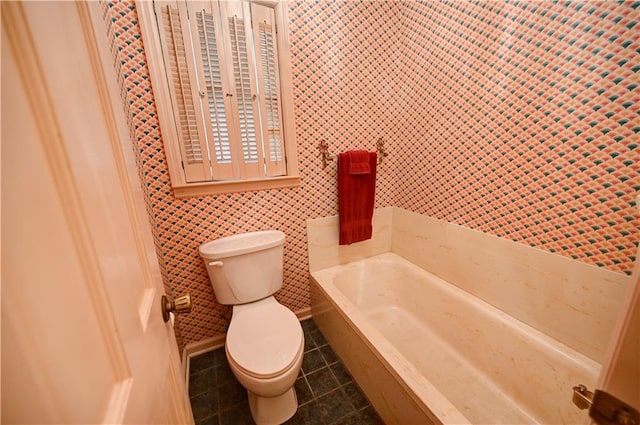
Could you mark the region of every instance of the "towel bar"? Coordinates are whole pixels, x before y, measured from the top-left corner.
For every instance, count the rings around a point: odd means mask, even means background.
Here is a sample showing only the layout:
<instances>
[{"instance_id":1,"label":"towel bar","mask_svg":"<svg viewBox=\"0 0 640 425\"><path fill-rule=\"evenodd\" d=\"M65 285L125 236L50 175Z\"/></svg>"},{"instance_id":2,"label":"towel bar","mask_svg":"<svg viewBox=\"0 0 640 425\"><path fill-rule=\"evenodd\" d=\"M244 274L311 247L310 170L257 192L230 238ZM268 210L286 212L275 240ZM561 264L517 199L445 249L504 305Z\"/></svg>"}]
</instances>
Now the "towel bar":
<instances>
[{"instance_id":1,"label":"towel bar","mask_svg":"<svg viewBox=\"0 0 640 425\"><path fill-rule=\"evenodd\" d=\"M320 154L322 165L322 169L325 169L329 161L333 161L334 156L329 153L329 147L328 143L325 139L321 139L317 147L320 152ZM389 155L384 146L384 141L381 137L376 141L377 163L379 166L383 161L383 159Z\"/></svg>"}]
</instances>

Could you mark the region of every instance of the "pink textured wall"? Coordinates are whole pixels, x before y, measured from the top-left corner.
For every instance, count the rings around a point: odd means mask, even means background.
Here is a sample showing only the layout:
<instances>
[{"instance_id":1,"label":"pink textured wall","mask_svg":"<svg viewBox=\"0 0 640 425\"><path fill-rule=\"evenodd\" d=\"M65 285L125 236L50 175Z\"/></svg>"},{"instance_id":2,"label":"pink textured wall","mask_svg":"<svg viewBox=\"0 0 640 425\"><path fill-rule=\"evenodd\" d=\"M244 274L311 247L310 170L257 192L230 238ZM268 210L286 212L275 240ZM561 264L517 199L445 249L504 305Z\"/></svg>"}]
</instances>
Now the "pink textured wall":
<instances>
[{"instance_id":1,"label":"pink textured wall","mask_svg":"<svg viewBox=\"0 0 640 425\"><path fill-rule=\"evenodd\" d=\"M631 4L603 3L564 6L544 3L450 2L300 1L289 3L289 13L297 139L302 185L298 188L181 199L173 198L134 3L128 2L104 3L105 18L142 174L161 265L174 295L190 292L194 298L194 311L178 319L185 342L194 342L226 331L228 308L217 304L197 248L202 242L239 232L276 228L288 234L285 252L285 287L276 297L295 312L309 306L305 220L337 214L335 162L322 171L316 145L321 138L329 141L333 153L355 148L373 150L377 137L385 138L390 155L379 169L376 207L398 206L622 272L630 272L640 227L633 209L633 193L639 190L638 139L638 61L637 11Z\"/></svg>"},{"instance_id":2,"label":"pink textured wall","mask_svg":"<svg viewBox=\"0 0 640 425\"><path fill-rule=\"evenodd\" d=\"M111 42L140 163L154 231L159 243L161 263L175 296L188 292L193 296L194 308L190 314L177 317L186 344L225 332L230 309L216 303L209 279L198 253L198 246L203 242L240 232L278 228L286 233L284 287L276 297L295 312L309 307L308 270L305 220L337 214L337 199L335 161L323 171L316 146L322 137L329 142L332 153L352 149L374 149L377 138L384 137L390 150L395 141L395 131L388 131L394 120L387 111L395 96L389 89L396 83L397 71L388 52L393 52L399 29L388 29L385 37L378 37L381 22L398 21L397 10L382 2L302 2L291 5L290 22L295 111L301 186L296 188L181 199L173 198L160 131L135 9L133 2L110 2L104 4L105 20ZM391 206L394 195L393 172L393 157L379 167L375 207Z\"/></svg>"},{"instance_id":3,"label":"pink textured wall","mask_svg":"<svg viewBox=\"0 0 640 425\"><path fill-rule=\"evenodd\" d=\"M613 270L630 273L639 237L640 218L634 208L635 194L640 192L640 102L640 7L632 2L562 2L428 1L403 3L401 43L405 104L401 107L407 121L400 138L397 166L412 178L398 179L398 206Z\"/></svg>"}]
</instances>

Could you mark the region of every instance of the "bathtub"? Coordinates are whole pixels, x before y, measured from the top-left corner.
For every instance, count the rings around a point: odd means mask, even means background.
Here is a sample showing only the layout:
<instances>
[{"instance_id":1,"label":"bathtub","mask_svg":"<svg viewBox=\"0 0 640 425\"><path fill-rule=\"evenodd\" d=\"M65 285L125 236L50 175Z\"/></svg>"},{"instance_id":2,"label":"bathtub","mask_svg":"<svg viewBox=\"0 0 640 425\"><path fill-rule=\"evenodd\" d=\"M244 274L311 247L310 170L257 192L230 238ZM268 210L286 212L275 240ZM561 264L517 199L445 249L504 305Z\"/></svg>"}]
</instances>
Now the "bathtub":
<instances>
[{"instance_id":1,"label":"bathtub","mask_svg":"<svg viewBox=\"0 0 640 425\"><path fill-rule=\"evenodd\" d=\"M574 424L584 422L586 415L571 403L572 387L579 383L594 387L600 368L598 363L393 253L386 253L361 260L311 272L311 301L313 319L383 419L388 424Z\"/></svg>"}]
</instances>

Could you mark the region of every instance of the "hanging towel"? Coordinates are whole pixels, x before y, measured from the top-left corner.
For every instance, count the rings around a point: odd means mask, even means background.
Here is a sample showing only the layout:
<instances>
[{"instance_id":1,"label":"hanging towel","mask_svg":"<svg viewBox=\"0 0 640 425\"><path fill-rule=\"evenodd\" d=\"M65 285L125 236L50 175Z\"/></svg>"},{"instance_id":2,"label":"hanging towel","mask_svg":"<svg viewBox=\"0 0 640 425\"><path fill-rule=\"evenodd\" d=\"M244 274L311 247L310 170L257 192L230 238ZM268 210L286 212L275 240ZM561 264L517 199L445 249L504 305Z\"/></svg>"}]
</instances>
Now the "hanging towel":
<instances>
[{"instance_id":1,"label":"hanging towel","mask_svg":"<svg viewBox=\"0 0 640 425\"><path fill-rule=\"evenodd\" d=\"M370 174L371 170L370 163L370 155L368 151L359 150L357 151L350 151L346 152L349 157L349 174Z\"/></svg>"},{"instance_id":2,"label":"hanging towel","mask_svg":"<svg viewBox=\"0 0 640 425\"><path fill-rule=\"evenodd\" d=\"M364 240L370 239L372 235L372 220L374 205L377 157L377 153L364 151L350 151L338 155L338 185L339 219L340 228L339 241L340 245L345 245Z\"/></svg>"}]
</instances>

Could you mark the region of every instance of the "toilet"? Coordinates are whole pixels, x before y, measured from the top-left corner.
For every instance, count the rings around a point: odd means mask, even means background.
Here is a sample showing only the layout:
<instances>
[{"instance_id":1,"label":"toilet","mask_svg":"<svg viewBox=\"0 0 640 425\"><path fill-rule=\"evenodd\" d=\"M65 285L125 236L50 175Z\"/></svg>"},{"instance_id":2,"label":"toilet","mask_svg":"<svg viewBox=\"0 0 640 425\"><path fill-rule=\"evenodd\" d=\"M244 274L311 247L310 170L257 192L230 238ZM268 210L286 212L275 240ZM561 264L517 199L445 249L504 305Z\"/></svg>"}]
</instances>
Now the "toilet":
<instances>
[{"instance_id":1,"label":"toilet","mask_svg":"<svg viewBox=\"0 0 640 425\"><path fill-rule=\"evenodd\" d=\"M204 261L218 302L233 306L231 321L226 335L225 351L231 370L240 383L247 389L251 413L257 424L281 424L294 415L298 405L294 385L302 364L304 345L303 330L295 314L272 297L283 285L283 251L285 235L282 231L269 230L239 234L215 240L201 245L199 251Z\"/></svg>"}]
</instances>

